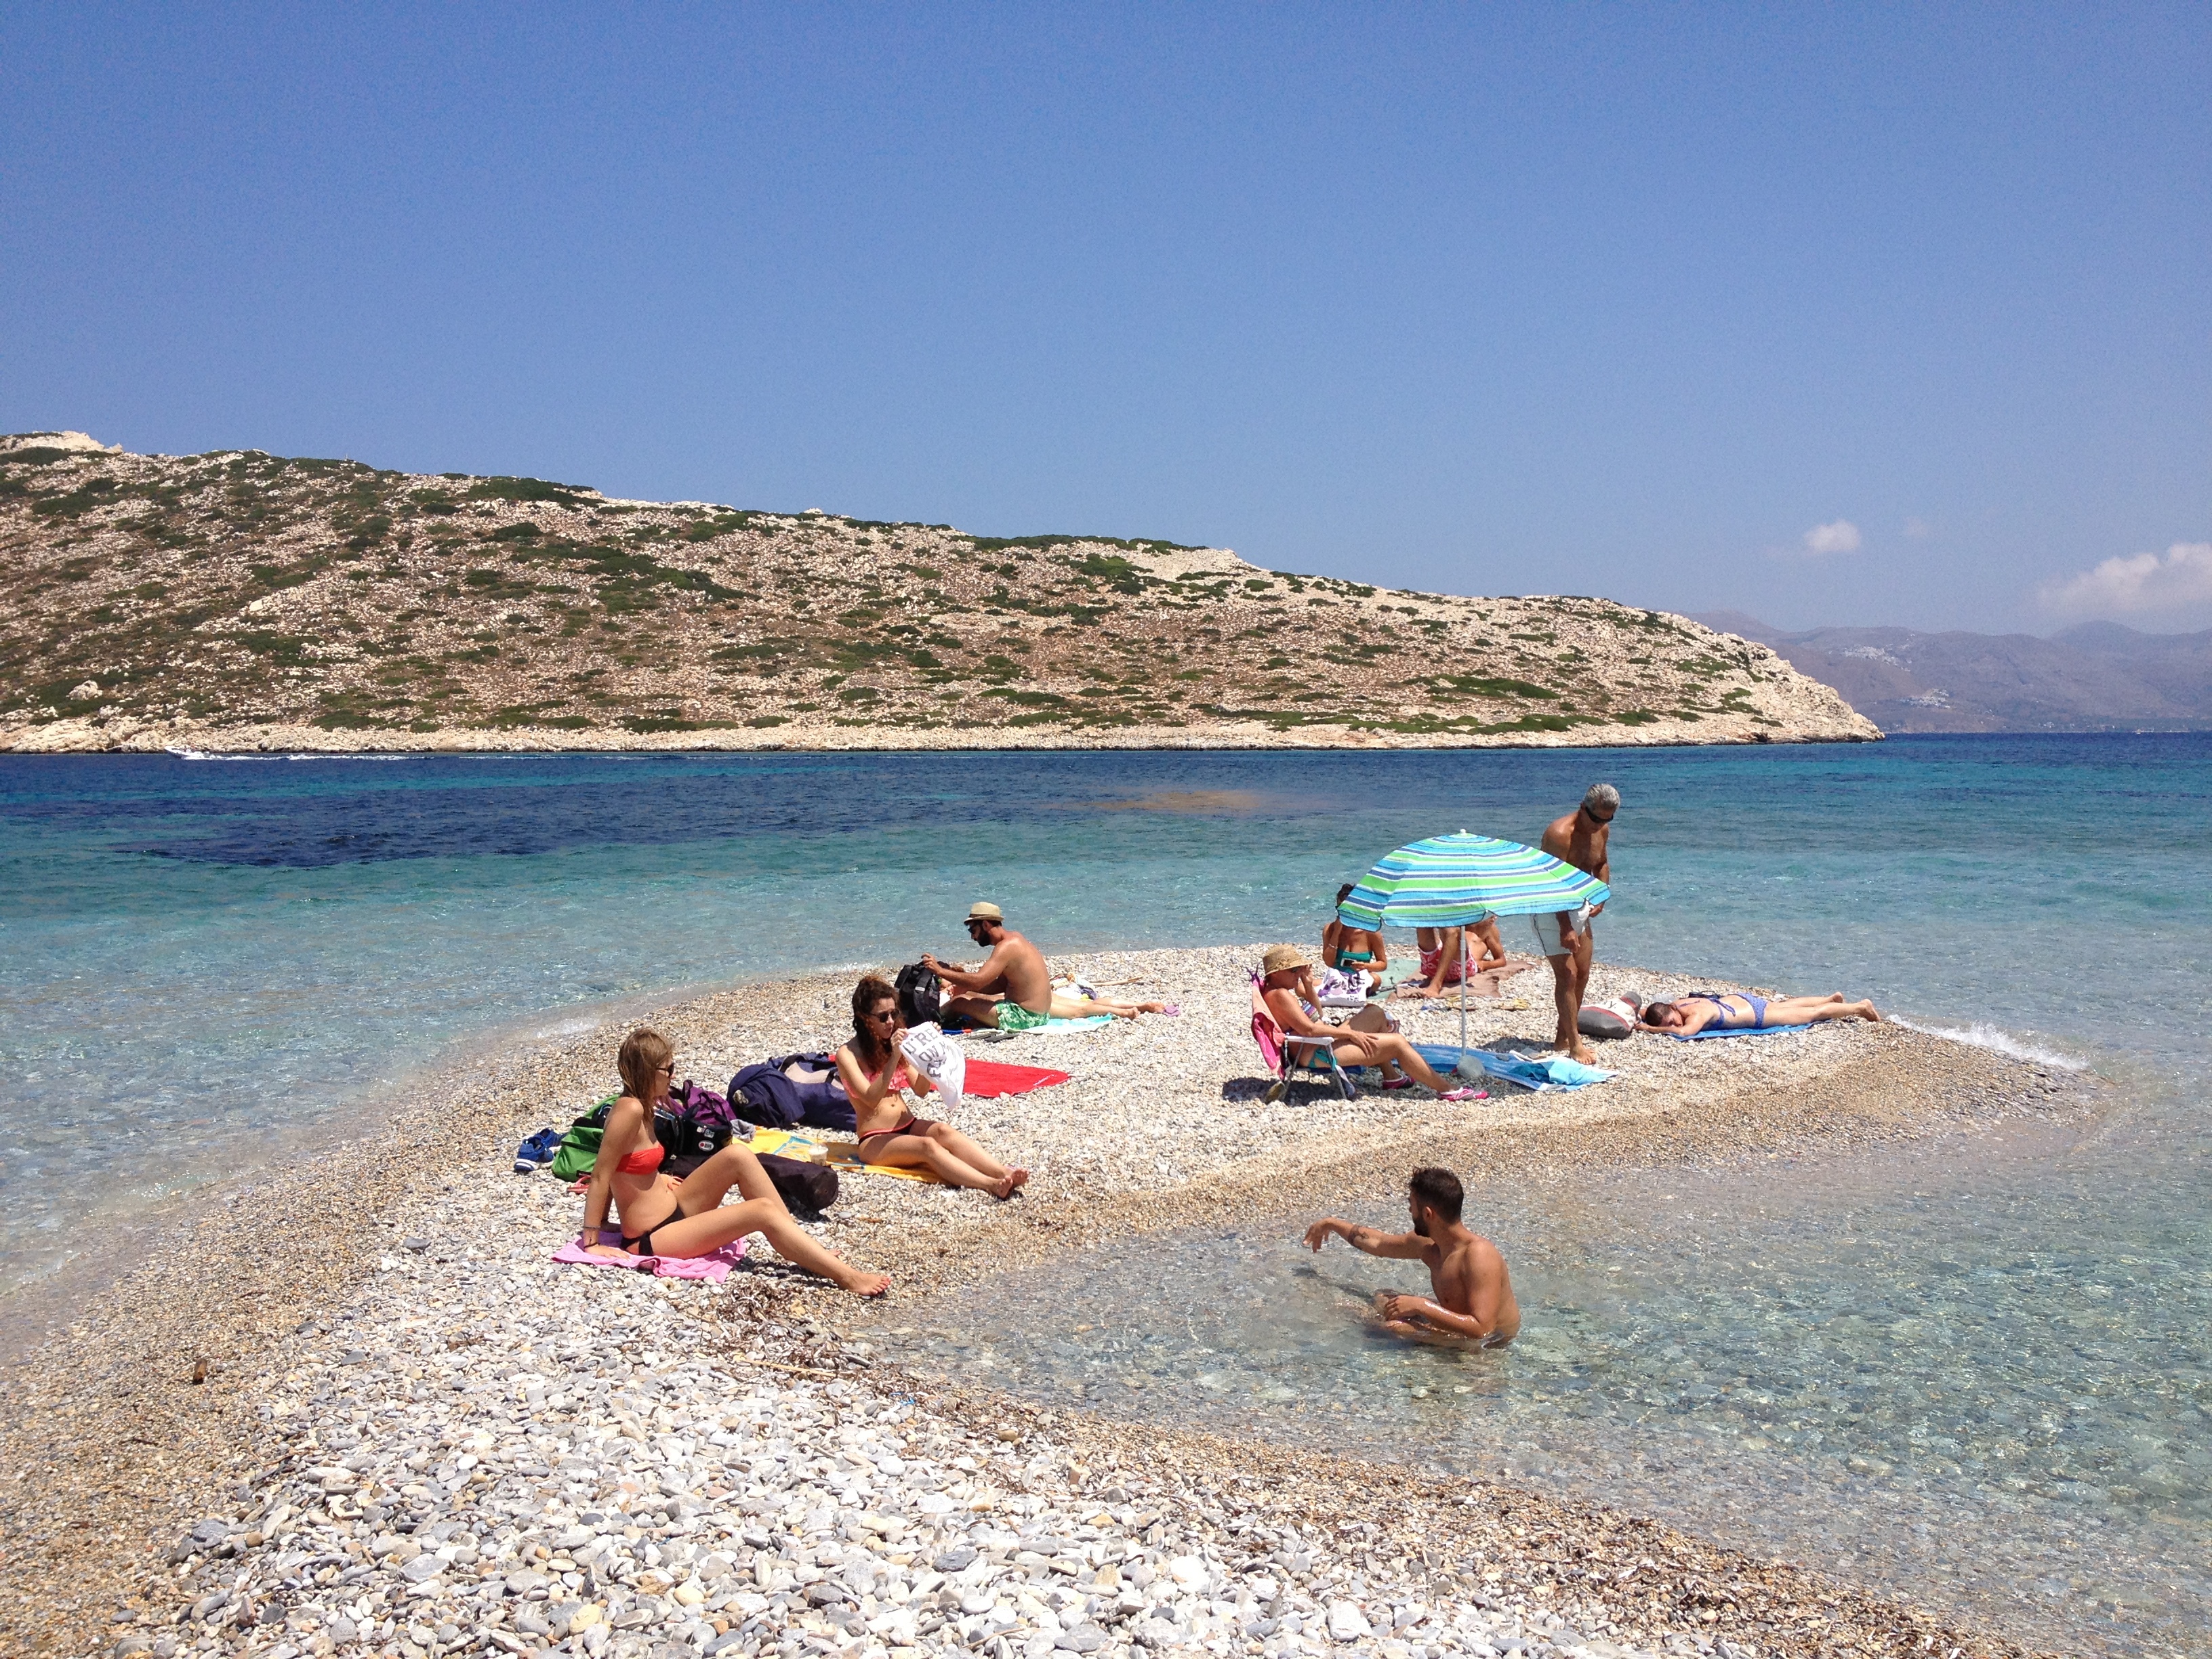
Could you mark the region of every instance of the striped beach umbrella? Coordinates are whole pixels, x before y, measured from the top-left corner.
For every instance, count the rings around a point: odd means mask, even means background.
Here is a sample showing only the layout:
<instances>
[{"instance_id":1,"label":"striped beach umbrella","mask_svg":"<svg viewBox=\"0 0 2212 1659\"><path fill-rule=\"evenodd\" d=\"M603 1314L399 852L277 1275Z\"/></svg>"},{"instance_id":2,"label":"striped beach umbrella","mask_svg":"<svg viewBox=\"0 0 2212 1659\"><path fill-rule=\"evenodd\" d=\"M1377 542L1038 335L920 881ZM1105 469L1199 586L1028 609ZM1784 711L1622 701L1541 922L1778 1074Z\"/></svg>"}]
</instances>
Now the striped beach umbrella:
<instances>
[{"instance_id":1,"label":"striped beach umbrella","mask_svg":"<svg viewBox=\"0 0 2212 1659\"><path fill-rule=\"evenodd\" d=\"M1378 861L1337 908L1346 925L1370 931L1385 925L1463 928L1492 915L1545 914L1603 903L1611 896L1607 884L1552 855L1519 843L1461 830L1401 847ZM1461 985L1462 1050L1466 1050L1465 937L1463 933Z\"/></svg>"}]
</instances>

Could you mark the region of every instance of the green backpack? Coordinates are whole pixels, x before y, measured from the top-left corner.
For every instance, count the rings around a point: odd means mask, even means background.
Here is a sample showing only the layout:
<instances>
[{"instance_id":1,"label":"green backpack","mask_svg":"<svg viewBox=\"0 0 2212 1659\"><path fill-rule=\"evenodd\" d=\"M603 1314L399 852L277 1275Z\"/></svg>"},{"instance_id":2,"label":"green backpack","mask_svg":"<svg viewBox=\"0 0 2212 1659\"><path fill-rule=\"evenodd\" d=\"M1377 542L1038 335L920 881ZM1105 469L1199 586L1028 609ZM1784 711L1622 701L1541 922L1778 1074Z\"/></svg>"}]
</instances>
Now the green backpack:
<instances>
[{"instance_id":1,"label":"green backpack","mask_svg":"<svg viewBox=\"0 0 2212 1659\"><path fill-rule=\"evenodd\" d=\"M575 1121L560 1142L550 1167L553 1176L565 1182L589 1175L594 1166L604 1135L605 1127L611 1108L618 1096L611 1094Z\"/></svg>"}]
</instances>

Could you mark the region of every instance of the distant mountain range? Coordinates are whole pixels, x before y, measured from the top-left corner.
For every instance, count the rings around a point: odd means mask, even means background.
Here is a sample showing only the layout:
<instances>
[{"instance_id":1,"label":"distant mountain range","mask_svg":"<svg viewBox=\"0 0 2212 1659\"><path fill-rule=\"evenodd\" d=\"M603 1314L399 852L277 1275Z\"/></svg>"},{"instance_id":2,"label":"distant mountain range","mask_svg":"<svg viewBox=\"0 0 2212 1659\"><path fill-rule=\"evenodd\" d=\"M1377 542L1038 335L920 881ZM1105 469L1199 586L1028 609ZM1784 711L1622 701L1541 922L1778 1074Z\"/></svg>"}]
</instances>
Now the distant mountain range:
<instances>
[{"instance_id":1,"label":"distant mountain range","mask_svg":"<svg viewBox=\"0 0 2212 1659\"><path fill-rule=\"evenodd\" d=\"M1826 628L1796 633L1776 629L1739 611L1700 613L1693 619L1718 631L1769 646L1806 676L1829 685L1887 732L2212 730L2212 631L2183 635L2148 634L2107 622L2087 623L2048 639L2021 634L1928 633L1901 628Z\"/></svg>"}]
</instances>

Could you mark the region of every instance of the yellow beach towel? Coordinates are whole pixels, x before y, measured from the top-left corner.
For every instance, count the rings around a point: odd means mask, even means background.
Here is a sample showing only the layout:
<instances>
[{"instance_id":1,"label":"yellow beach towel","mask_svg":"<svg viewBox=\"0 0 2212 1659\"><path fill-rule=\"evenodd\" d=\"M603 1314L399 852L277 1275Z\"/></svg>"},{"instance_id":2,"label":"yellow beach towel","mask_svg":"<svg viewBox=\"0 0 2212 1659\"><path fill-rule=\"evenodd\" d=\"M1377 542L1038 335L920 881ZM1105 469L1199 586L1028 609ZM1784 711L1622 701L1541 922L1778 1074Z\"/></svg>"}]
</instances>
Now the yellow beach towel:
<instances>
[{"instance_id":1,"label":"yellow beach towel","mask_svg":"<svg viewBox=\"0 0 2212 1659\"><path fill-rule=\"evenodd\" d=\"M757 1154L769 1153L799 1160L822 1164L836 1170L859 1171L934 1184L943 1184L939 1176L930 1170L865 1163L860 1159L857 1142L825 1142L780 1128L757 1127L747 1146Z\"/></svg>"}]
</instances>

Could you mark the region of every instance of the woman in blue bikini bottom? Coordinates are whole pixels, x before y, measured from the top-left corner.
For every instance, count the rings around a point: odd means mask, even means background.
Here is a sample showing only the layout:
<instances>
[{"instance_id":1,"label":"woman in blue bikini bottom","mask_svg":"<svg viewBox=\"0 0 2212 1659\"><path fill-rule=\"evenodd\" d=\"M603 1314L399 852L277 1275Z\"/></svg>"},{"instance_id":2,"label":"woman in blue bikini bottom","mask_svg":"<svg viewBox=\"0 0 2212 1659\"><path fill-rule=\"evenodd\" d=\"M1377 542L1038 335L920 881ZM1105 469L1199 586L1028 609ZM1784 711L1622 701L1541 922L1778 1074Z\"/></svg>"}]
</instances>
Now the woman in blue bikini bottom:
<instances>
[{"instance_id":1,"label":"woman in blue bikini bottom","mask_svg":"<svg viewBox=\"0 0 2212 1659\"><path fill-rule=\"evenodd\" d=\"M1840 992L1820 997L1765 998L1748 994L1692 994L1673 1000L1648 1002L1640 1012L1643 1028L1684 1038L1711 1027L1732 1030L1759 1030L1850 1018L1880 1022L1881 1017L1870 1000L1847 1001Z\"/></svg>"}]
</instances>

